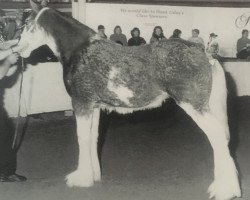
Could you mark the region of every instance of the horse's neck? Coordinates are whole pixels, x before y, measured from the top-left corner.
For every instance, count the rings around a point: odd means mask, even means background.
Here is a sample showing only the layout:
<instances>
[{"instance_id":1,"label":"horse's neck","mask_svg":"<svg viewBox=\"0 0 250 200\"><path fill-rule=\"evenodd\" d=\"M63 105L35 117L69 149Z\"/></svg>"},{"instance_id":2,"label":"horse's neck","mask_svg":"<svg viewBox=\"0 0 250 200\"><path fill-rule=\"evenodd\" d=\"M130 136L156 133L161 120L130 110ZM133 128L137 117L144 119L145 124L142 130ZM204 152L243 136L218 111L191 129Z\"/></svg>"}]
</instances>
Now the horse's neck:
<instances>
[{"instance_id":1,"label":"horse's neck","mask_svg":"<svg viewBox=\"0 0 250 200\"><path fill-rule=\"evenodd\" d=\"M61 56L59 51L58 50L57 44L56 43L53 37L52 36L48 38L46 43L47 45L52 51L57 58L60 59Z\"/></svg>"},{"instance_id":2,"label":"horse's neck","mask_svg":"<svg viewBox=\"0 0 250 200\"><path fill-rule=\"evenodd\" d=\"M64 16L59 13L52 13L54 14L54 18L57 23L51 23L49 24L46 22L42 25L45 29L46 32L49 33L49 39L47 43L47 44L58 58L60 59L58 60L69 60L73 53L81 48L85 48L89 45L90 39L95 33L93 30L74 19L73 18L69 18Z\"/></svg>"}]
</instances>

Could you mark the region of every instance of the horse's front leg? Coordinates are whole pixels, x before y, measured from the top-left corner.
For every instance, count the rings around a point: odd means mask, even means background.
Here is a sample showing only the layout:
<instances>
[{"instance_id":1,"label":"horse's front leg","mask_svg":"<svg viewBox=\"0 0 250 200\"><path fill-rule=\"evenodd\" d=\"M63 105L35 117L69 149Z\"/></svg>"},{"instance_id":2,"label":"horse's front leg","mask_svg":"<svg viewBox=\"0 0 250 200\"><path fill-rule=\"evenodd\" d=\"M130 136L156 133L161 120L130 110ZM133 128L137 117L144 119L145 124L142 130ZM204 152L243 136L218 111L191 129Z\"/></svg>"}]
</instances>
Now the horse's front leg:
<instances>
[{"instance_id":1,"label":"horse's front leg","mask_svg":"<svg viewBox=\"0 0 250 200\"><path fill-rule=\"evenodd\" d=\"M91 147L91 135L92 123L94 111L90 111L86 113L88 114L76 114L76 118L77 132L79 148L79 154L78 165L77 169L66 177L67 183L68 186L71 187L75 186L82 187L89 187L93 185L94 181L94 173L92 164Z\"/></svg>"},{"instance_id":2,"label":"horse's front leg","mask_svg":"<svg viewBox=\"0 0 250 200\"><path fill-rule=\"evenodd\" d=\"M94 181L100 181L101 179L101 173L99 161L98 154L98 140L99 132L98 127L99 129L100 114L100 110L99 108L95 108L93 112L92 122L91 131L91 158L93 170L93 175Z\"/></svg>"}]
</instances>

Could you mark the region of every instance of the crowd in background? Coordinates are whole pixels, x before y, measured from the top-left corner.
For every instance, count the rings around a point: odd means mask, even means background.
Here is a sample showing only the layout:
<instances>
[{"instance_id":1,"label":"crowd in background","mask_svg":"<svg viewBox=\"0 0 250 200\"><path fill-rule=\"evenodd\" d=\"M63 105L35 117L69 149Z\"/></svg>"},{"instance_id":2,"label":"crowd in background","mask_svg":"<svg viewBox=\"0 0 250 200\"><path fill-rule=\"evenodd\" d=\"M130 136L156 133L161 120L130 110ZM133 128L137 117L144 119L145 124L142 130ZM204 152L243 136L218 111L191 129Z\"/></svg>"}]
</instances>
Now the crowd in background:
<instances>
[{"instance_id":1,"label":"crowd in background","mask_svg":"<svg viewBox=\"0 0 250 200\"><path fill-rule=\"evenodd\" d=\"M5 12L0 9L0 42L6 41L19 38L24 24L25 14L22 10L17 10L15 16L10 17L6 17ZM131 38L127 39L126 35L122 34L122 27L117 25L114 29L113 34L108 37L105 33L105 28L102 24L97 27L98 33L102 38L109 39L124 46L136 46L143 45L147 43L145 39L141 35L140 29L136 27L131 30ZM193 29L188 40L195 43L201 44L206 52L214 58L219 59L222 57L219 54L219 45L217 41L218 34L212 33L209 36L209 40L207 44L205 44L203 38L199 37L200 32L199 29ZM250 39L248 38L249 34L248 30L244 29L242 32L242 36L237 42L237 58L242 59L250 59ZM152 44L161 40L166 39L163 30L161 26L156 26L153 30L149 43ZM178 29L175 29L172 35L168 39L182 39L181 34L182 36L182 31Z\"/></svg>"},{"instance_id":2,"label":"crowd in background","mask_svg":"<svg viewBox=\"0 0 250 200\"><path fill-rule=\"evenodd\" d=\"M4 11L0 10L0 41L6 41L19 38L20 34L21 34L22 26L24 23L22 22L23 18L23 13L21 10L17 12L15 18L7 17L6 16Z\"/></svg>"},{"instance_id":3,"label":"crowd in background","mask_svg":"<svg viewBox=\"0 0 250 200\"><path fill-rule=\"evenodd\" d=\"M127 36L122 33L122 29L119 25L114 28L114 32L109 38L109 39L121 45L126 46L138 46L146 44L146 43L145 39L141 36L140 29L136 27L131 30L131 39L130 37L127 41ZM188 41L196 43L201 44L206 52L216 59L220 59L221 57L219 54L219 44L217 40L218 35L212 32L209 36L209 40L207 44L205 44L204 39L199 36L200 32L199 29L194 29L191 31L191 35L189 39L188 37ZM238 40L237 45L237 58L242 59L250 59L250 39L248 39L249 33L248 29L247 31L245 28L242 32L242 37ZM167 38L165 36L163 30L161 26L156 26L153 30L151 38L149 42L151 44ZM107 35L105 33L105 28L102 24L97 27L98 33L102 38L107 39L108 39ZM176 28L173 32L172 36L169 37L169 39L182 39L181 37L182 31Z\"/></svg>"},{"instance_id":4,"label":"crowd in background","mask_svg":"<svg viewBox=\"0 0 250 200\"><path fill-rule=\"evenodd\" d=\"M126 46L138 46L146 44L146 40L141 36L140 29L136 27L131 30L131 39L130 37L127 41L127 36L122 33L122 29L119 25L114 28L114 34L110 35L109 39L121 45ZM200 32L198 29L193 29L191 33L191 36L188 40L195 43L201 44L204 50L205 51L210 54L214 58L218 59L220 57L218 53L219 53L219 45L216 39L218 35L214 34L216 33L211 33L209 36L209 41L207 45L205 45L204 40L199 36ZM152 44L157 42L161 40L167 39L164 34L163 30L161 26L155 26L153 30L151 39L150 39L149 43ZM105 28L102 24L97 27L98 31L98 35L99 34L101 38L108 39L107 35L105 33ZM182 31L178 29L175 29L169 39L182 39L181 37Z\"/></svg>"}]
</instances>

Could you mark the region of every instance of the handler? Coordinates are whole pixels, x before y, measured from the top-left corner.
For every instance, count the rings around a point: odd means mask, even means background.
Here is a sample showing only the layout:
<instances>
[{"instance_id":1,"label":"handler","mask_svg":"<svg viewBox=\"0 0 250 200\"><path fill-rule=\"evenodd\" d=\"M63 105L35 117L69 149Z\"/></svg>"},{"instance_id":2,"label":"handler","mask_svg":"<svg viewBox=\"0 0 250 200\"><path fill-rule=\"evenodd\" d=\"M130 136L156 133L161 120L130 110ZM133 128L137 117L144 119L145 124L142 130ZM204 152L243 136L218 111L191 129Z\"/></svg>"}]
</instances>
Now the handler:
<instances>
[{"instance_id":1,"label":"handler","mask_svg":"<svg viewBox=\"0 0 250 200\"><path fill-rule=\"evenodd\" d=\"M21 182L26 180L26 178L15 173L16 169L16 151L12 149L12 144L14 133L14 127L11 120L8 116L7 112L4 108L3 97L4 90L5 76L10 76L10 72L14 70L8 70L14 67L18 60L19 54L14 52L18 52L22 49L19 47L7 48L5 47L3 51L3 42L0 46L0 182Z\"/></svg>"}]
</instances>

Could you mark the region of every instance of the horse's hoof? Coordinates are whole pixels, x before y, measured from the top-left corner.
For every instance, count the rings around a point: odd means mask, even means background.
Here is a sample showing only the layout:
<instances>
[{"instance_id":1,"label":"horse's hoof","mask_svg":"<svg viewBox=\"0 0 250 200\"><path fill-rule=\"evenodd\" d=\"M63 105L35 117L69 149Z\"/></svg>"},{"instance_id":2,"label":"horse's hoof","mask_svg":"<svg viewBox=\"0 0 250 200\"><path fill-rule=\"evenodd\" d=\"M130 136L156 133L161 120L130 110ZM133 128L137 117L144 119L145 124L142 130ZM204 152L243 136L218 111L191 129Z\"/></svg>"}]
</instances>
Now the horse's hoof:
<instances>
[{"instance_id":1,"label":"horse's hoof","mask_svg":"<svg viewBox=\"0 0 250 200\"><path fill-rule=\"evenodd\" d=\"M208 193L210 194L210 199L213 198L217 200L229 200L233 199L237 197L241 197L241 191L237 180L235 184L235 182L227 182L221 183L223 182L214 181L210 186L208 189Z\"/></svg>"},{"instance_id":2,"label":"horse's hoof","mask_svg":"<svg viewBox=\"0 0 250 200\"><path fill-rule=\"evenodd\" d=\"M98 182L101 181L101 173L100 172L96 172L95 174L94 172L94 181Z\"/></svg>"},{"instance_id":3,"label":"horse's hoof","mask_svg":"<svg viewBox=\"0 0 250 200\"><path fill-rule=\"evenodd\" d=\"M72 174L67 175L65 179L66 179L66 182L69 187L88 187L93 186L94 183L92 174L88 174L82 171L79 171L77 170L71 173Z\"/></svg>"}]
</instances>

